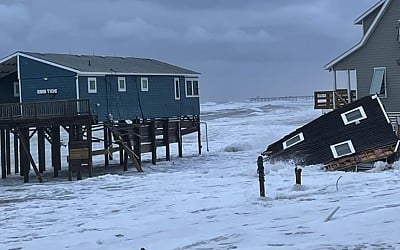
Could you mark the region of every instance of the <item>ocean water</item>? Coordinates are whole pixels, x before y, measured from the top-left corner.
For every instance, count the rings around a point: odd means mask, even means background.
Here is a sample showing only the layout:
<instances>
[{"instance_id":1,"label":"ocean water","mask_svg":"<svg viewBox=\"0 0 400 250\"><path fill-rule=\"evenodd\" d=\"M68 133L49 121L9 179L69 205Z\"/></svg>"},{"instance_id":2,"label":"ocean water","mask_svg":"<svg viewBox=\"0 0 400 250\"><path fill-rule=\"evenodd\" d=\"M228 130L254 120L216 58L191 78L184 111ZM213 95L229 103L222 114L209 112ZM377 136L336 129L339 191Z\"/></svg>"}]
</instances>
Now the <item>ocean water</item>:
<instances>
[{"instance_id":1,"label":"ocean water","mask_svg":"<svg viewBox=\"0 0 400 250\"><path fill-rule=\"evenodd\" d=\"M157 165L151 165L148 154L143 166L145 173L138 173L132 166L127 173L117 169L111 174L104 174L78 181L68 182L66 172L56 179L49 177L45 183L22 183L21 177L16 176L0 181L0 249L137 249L144 248L148 250L162 249L400 249L400 241L397 230L400 226L400 195L398 191L400 183L400 164L396 162L391 170L381 171L386 167L380 164L372 171L362 173L324 172L320 166L307 166L303 168L303 186L296 186L294 178L295 165L289 162L265 163L266 181L266 197L260 199L256 160L258 156L268 145L300 126L319 116L320 112L313 110L311 101L276 102L260 103L239 102L202 104L202 120L207 122L208 148L207 152L205 124L202 124L203 155L197 155L197 134L184 136L184 158L177 157L177 147L171 146L172 159L168 163L162 159L164 151L161 147L157 152L160 159ZM94 158L95 163L102 165L102 156ZM117 156L114 161L119 162Z\"/></svg>"}]
</instances>

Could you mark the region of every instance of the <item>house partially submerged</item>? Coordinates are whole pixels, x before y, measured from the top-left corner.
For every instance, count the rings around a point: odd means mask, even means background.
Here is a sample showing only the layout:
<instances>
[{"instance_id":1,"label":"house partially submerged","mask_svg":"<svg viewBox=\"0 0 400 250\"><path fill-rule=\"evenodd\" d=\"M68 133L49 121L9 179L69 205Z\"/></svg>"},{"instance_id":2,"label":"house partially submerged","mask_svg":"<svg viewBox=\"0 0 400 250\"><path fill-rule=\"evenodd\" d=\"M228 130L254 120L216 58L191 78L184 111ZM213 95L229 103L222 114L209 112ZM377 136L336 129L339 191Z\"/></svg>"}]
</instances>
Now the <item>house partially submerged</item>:
<instances>
[{"instance_id":1,"label":"house partially submerged","mask_svg":"<svg viewBox=\"0 0 400 250\"><path fill-rule=\"evenodd\" d=\"M379 97L376 95L364 97L341 108L325 114L284 137L276 142L268 146L263 153L270 161L282 161L293 160L296 164L305 165L323 164L329 170L337 170L344 169L361 164L373 162L380 160L386 160L394 156L398 149L399 145L399 141L393 130L387 115Z\"/></svg>"},{"instance_id":2,"label":"house partially submerged","mask_svg":"<svg viewBox=\"0 0 400 250\"><path fill-rule=\"evenodd\" d=\"M363 30L363 34L361 40L354 46L324 66L325 69L331 71L334 77L333 86L333 91L320 91L315 93L315 108L323 109L326 108L337 108L342 106L354 99L375 94L378 94L392 120L400 113L400 73L400 56L399 52L400 48L400 0L380 0L373 6L355 20L355 25L360 25ZM347 89L338 89L337 74L340 72L347 72L348 76ZM350 89L353 85L357 86L355 90Z\"/></svg>"}]
</instances>

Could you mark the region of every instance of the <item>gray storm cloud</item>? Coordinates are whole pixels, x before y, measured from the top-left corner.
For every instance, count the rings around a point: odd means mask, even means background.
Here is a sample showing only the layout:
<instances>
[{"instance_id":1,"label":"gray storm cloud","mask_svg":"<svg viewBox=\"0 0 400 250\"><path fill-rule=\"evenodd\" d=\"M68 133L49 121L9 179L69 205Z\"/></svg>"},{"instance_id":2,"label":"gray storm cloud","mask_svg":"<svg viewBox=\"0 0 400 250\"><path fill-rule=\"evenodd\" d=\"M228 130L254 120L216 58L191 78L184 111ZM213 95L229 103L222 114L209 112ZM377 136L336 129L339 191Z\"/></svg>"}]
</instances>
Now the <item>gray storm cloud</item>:
<instances>
[{"instance_id":1,"label":"gray storm cloud","mask_svg":"<svg viewBox=\"0 0 400 250\"><path fill-rule=\"evenodd\" d=\"M0 57L4 57L18 50L67 53L133 56L156 58L201 72L201 101L244 100L255 95L266 96L291 95L311 95L314 90L330 88L331 75L321 69L323 65L356 43L361 38L361 27L354 27L353 20L375 3L376 0L355 1L341 0L286 0L274 1L256 0L250 1L228 0L83 0L3 0L0 4L1 42Z\"/></svg>"}]
</instances>

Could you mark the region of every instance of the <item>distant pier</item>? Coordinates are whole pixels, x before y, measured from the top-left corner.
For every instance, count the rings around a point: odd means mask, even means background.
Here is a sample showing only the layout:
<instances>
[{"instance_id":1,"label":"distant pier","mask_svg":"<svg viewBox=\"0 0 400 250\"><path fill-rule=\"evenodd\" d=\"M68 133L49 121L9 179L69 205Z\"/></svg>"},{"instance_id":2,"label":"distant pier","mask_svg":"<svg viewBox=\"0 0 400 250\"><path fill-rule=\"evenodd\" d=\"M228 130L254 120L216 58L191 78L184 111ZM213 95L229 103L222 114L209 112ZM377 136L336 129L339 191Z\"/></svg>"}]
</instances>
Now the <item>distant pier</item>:
<instances>
[{"instance_id":1,"label":"distant pier","mask_svg":"<svg viewBox=\"0 0 400 250\"><path fill-rule=\"evenodd\" d=\"M262 102L279 101L296 101L309 100L313 100L314 98L314 96L287 96L283 97L258 97L250 98L249 100L252 102Z\"/></svg>"}]
</instances>

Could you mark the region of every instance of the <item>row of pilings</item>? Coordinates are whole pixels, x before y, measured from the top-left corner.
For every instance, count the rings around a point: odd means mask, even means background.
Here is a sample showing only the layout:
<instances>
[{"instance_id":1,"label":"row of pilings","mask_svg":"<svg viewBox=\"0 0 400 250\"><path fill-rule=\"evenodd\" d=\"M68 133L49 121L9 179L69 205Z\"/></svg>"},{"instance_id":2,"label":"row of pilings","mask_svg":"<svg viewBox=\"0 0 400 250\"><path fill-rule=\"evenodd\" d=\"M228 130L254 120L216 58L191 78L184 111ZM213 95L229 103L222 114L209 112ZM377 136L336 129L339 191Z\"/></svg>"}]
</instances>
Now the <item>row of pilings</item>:
<instances>
[{"instance_id":1,"label":"row of pilings","mask_svg":"<svg viewBox=\"0 0 400 250\"><path fill-rule=\"evenodd\" d=\"M61 146L68 147L67 165L68 169L68 179L72 180L72 176L75 172L78 180L82 178L81 170L87 172L90 178L93 173L93 156L104 155L104 166L108 167L113 159L113 153L119 152L120 163L124 170L128 170L128 163L132 162L138 171L142 171L142 154L150 152L152 165L157 163L157 147L165 147L165 160L170 161L170 147L171 143L177 143L179 157L183 156L182 135L198 132L198 150L201 155L201 148L200 121L198 115L190 118L167 119L152 119L136 121L129 123L124 122L84 123L65 122L61 124L56 124L52 122L47 125L43 122L26 124L21 126L0 127L0 151L2 178L18 174L23 177L24 182L29 182L32 170L40 183L44 180L44 173L52 169L54 177L59 177L62 166ZM68 143L60 142L63 129L68 135ZM102 149L94 150L93 143L103 143ZM36 138L38 144L34 143L32 138ZM103 135L95 137L93 133Z\"/></svg>"}]
</instances>

